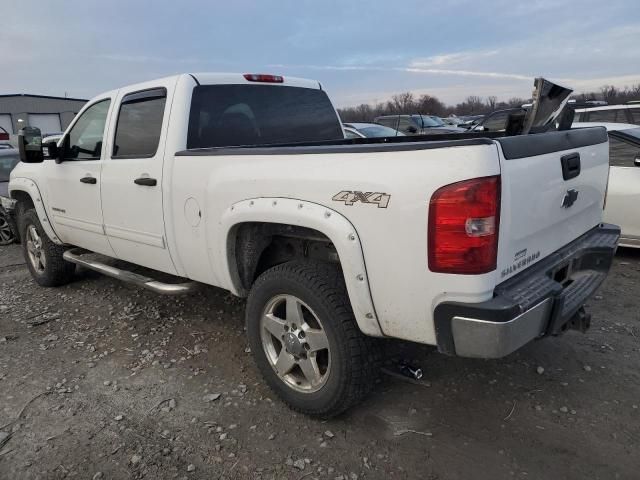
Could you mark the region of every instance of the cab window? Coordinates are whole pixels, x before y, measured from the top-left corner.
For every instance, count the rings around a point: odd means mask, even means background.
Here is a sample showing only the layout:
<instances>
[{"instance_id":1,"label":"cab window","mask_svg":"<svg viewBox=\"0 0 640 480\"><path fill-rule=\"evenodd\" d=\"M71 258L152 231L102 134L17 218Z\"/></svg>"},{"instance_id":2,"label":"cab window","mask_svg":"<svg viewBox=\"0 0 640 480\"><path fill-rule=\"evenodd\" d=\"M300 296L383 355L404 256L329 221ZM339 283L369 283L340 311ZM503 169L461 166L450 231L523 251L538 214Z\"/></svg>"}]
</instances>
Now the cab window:
<instances>
[{"instance_id":1,"label":"cab window","mask_svg":"<svg viewBox=\"0 0 640 480\"><path fill-rule=\"evenodd\" d=\"M123 98L118 115L112 158L147 158L155 156L158 148L161 132L166 100L166 89L158 88L129 94Z\"/></svg>"},{"instance_id":2,"label":"cab window","mask_svg":"<svg viewBox=\"0 0 640 480\"><path fill-rule=\"evenodd\" d=\"M65 138L64 151L64 160L100 160L107 115L110 104L110 99L105 99L98 102L92 105L83 112Z\"/></svg>"}]
</instances>

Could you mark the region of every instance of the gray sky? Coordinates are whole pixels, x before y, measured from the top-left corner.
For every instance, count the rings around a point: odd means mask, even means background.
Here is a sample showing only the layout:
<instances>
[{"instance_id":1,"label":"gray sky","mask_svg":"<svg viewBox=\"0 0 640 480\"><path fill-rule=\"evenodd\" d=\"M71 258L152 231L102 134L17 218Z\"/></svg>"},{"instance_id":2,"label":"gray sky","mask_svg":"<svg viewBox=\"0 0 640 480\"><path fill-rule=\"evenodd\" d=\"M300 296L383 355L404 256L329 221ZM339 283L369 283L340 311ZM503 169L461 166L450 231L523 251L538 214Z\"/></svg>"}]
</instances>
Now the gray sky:
<instances>
[{"instance_id":1,"label":"gray sky","mask_svg":"<svg viewBox=\"0 0 640 480\"><path fill-rule=\"evenodd\" d=\"M447 103L455 103L470 95L496 95L501 99L530 96L533 76L544 76L581 92L609 84L622 86L640 83L640 0L595 1L589 0L454 0L350 1L264 0L205 1L41 0L24 1L4 0L0 33L0 93L29 93L89 97L106 90L175 73L207 71L272 73L319 79L339 107L384 100L404 90L435 95Z\"/></svg>"}]
</instances>

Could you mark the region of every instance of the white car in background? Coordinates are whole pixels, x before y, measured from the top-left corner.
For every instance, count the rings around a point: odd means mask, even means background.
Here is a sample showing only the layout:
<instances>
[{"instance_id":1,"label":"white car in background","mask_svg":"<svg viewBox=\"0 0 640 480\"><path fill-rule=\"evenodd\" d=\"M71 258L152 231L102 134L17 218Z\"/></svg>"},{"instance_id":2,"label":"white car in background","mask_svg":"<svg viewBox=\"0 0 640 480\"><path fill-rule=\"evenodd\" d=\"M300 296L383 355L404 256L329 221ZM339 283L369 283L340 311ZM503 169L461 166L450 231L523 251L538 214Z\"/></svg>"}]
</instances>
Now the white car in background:
<instances>
[{"instance_id":1,"label":"white car in background","mask_svg":"<svg viewBox=\"0 0 640 480\"><path fill-rule=\"evenodd\" d=\"M389 127L373 123L358 123L350 122L348 123L344 123L344 129L346 134L346 138L378 138L385 137L406 136L401 132Z\"/></svg>"},{"instance_id":2,"label":"white car in background","mask_svg":"<svg viewBox=\"0 0 640 480\"><path fill-rule=\"evenodd\" d=\"M622 232L620 242L621 246L640 248L640 213L638 209L640 202L640 126L626 123L617 123L573 122L573 128L581 128L599 126L605 127L608 132L610 150L609 154L610 164L610 172L607 197L604 218L605 222L620 225Z\"/></svg>"},{"instance_id":3,"label":"white car in background","mask_svg":"<svg viewBox=\"0 0 640 480\"><path fill-rule=\"evenodd\" d=\"M574 122L591 123L598 122L607 123L630 124L640 125L640 104L634 103L614 105L608 105L584 108L576 108L575 113Z\"/></svg>"}]
</instances>

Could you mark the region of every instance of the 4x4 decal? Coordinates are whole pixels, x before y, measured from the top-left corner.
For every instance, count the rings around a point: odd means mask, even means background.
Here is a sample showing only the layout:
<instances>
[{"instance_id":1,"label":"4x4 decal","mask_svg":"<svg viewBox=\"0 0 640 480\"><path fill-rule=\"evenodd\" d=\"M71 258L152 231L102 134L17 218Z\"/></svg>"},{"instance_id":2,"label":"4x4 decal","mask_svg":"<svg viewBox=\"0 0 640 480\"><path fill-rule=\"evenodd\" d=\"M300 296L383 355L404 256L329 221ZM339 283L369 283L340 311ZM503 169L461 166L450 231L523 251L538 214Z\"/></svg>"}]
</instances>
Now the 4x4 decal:
<instances>
[{"instance_id":1,"label":"4x4 decal","mask_svg":"<svg viewBox=\"0 0 640 480\"><path fill-rule=\"evenodd\" d=\"M353 206L355 203L360 202L366 204L375 204L379 208L387 208L391 197L391 195L385 193L375 192L347 191L342 191L332 197L333 201L345 203L346 206Z\"/></svg>"}]
</instances>

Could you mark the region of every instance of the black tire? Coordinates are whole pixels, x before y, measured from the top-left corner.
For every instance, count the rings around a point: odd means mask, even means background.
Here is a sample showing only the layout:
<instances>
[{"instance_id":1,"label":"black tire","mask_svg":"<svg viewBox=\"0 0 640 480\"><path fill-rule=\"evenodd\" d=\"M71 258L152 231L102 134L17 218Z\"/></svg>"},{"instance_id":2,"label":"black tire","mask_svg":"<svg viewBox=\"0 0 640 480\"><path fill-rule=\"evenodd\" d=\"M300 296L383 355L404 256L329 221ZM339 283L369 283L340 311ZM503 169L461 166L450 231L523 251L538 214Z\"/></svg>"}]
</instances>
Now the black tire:
<instances>
[{"instance_id":1,"label":"black tire","mask_svg":"<svg viewBox=\"0 0 640 480\"><path fill-rule=\"evenodd\" d=\"M51 241L42 227L35 209L30 209L22 212L19 219L20 231L24 257L28 268L33 278L40 286L47 287L55 287L67 284L73 279L75 268L75 264L67 262L63 259L64 247L56 244ZM45 259L45 266L41 269L37 269L29 255L29 249L33 243L28 241L27 231L33 226L36 230L41 242L40 253Z\"/></svg>"},{"instance_id":2,"label":"black tire","mask_svg":"<svg viewBox=\"0 0 640 480\"><path fill-rule=\"evenodd\" d=\"M307 263L289 262L272 268L264 273L255 281L248 299L246 313L248 338L255 362L269 386L290 408L305 414L326 418L336 416L358 403L370 392L376 381L379 370L380 355L376 340L361 333L356 323L346 289L342 271L337 265L311 262ZM327 337L331 359L331 368L326 381L317 392L300 392L291 387L280 378L268 359L261 336L261 318L268 303L279 295L293 295L310 307L321 322Z\"/></svg>"},{"instance_id":3,"label":"black tire","mask_svg":"<svg viewBox=\"0 0 640 480\"><path fill-rule=\"evenodd\" d=\"M9 215L4 208L0 207L0 246L10 245L16 241L15 235L11 219L10 219Z\"/></svg>"}]
</instances>

